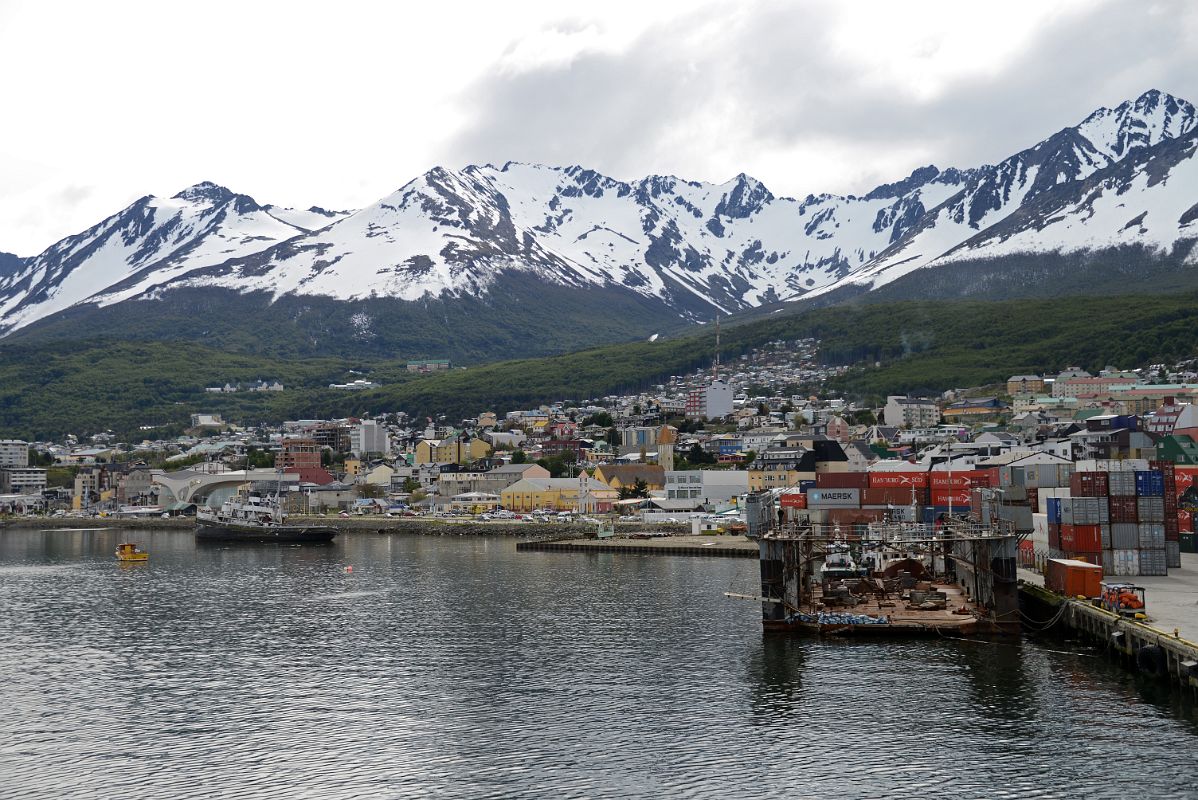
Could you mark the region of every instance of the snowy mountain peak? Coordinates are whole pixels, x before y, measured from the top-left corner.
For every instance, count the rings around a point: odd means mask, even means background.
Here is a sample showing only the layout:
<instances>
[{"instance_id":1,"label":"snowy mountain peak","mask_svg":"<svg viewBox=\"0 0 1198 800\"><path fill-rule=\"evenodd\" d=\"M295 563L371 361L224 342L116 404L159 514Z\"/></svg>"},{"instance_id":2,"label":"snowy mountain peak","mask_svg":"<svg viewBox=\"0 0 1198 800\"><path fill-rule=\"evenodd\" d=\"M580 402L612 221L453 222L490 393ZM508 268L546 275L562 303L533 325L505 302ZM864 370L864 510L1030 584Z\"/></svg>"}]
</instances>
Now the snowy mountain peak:
<instances>
[{"instance_id":1,"label":"snowy mountain peak","mask_svg":"<svg viewBox=\"0 0 1198 800\"><path fill-rule=\"evenodd\" d=\"M232 191L224 187L209 181L204 181L188 187L177 193L173 198L195 202L210 202L216 204L226 202L235 195Z\"/></svg>"},{"instance_id":2,"label":"snowy mountain peak","mask_svg":"<svg viewBox=\"0 0 1198 800\"><path fill-rule=\"evenodd\" d=\"M715 215L735 219L743 219L762 209L766 205L774 201L775 197L761 182L741 172L733 179L731 188L721 199L715 210Z\"/></svg>"}]
</instances>

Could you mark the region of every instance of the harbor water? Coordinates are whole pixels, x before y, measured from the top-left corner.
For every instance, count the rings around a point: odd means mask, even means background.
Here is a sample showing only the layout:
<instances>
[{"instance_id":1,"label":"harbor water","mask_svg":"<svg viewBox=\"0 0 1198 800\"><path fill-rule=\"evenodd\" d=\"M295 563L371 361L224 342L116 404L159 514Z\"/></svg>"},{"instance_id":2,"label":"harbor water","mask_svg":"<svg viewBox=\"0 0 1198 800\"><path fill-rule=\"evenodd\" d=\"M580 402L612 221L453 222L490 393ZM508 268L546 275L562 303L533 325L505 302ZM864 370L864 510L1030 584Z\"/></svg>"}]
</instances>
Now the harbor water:
<instances>
[{"instance_id":1,"label":"harbor water","mask_svg":"<svg viewBox=\"0 0 1198 800\"><path fill-rule=\"evenodd\" d=\"M1055 642L850 642L763 638L758 605L724 598L724 591L754 591L756 561L605 553L515 552L514 540L355 533L327 547L204 545L184 531L3 531L0 544L0 798L211 798L815 797L864 798L1195 797L1192 766L1198 747L1198 723L1190 700L1122 670L1095 652ZM118 565L112 550L130 536L151 553L146 564Z\"/></svg>"}]
</instances>

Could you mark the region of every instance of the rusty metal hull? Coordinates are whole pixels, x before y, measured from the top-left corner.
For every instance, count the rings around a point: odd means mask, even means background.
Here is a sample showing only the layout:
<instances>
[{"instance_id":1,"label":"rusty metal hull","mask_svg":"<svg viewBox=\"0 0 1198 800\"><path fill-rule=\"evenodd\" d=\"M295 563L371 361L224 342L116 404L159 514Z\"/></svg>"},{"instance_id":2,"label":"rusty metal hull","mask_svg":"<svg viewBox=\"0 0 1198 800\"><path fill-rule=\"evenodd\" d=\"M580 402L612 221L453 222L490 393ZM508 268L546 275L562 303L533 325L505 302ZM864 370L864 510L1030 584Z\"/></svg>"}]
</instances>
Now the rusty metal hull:
<instances>
[{"instance_id":1,"label":"rusty metal hull","mask_svg":"<svg viewBox=\"0 0 1198 800\"><path fill-rule=\"evenodd\" d=\"M973 619L956 622L899 622L883 624L824 624L797 621L771 620L763 620L763 632L767 634L817 636L850 636L868 638L951 637L986 638L1001 638L1020 635L1020 626L1017 621L1004 623Z\"/></svg>"}]
</instances>

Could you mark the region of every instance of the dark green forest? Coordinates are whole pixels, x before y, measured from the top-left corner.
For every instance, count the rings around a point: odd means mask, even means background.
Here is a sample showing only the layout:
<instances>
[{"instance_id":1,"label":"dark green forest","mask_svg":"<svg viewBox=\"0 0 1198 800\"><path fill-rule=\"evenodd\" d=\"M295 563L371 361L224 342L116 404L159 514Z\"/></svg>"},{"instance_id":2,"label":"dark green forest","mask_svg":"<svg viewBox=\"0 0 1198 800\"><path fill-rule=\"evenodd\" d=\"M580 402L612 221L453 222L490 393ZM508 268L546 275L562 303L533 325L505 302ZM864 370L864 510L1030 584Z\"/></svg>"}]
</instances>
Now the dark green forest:
<instances>
[{"instance_id":1,"label":"dark green forest","mask_svg":"<svg viewBox=\"0 0 1198 800\"><path fill-rule=\"evenodd\" d=\"M709 328L673 338L600 347L564 355L504 362L419 376L406 373L404 360L336 357L279 358L236 353L177 342L0 343L0 435L39 439L107 429L132 436L144 425L168 430L186 425L192 412L221 413L226 420L243 424L272 423L287 419L396 411L457 419L486 410L504 411L558 399L583 400L621 391L648 389L652 384L712 362L715 332ZM721 352L725 361L771 340L817 337L823 363L855 367L830 387L849 396L875 399L888 393L934 391L999 382L1016 373L1053 372L1074 364L1093 371L1110 364L1122 368L1186 359L1198 353L1198 293L1170 295L1075 297L1042 300L862 303L779 314L723 329ZM204 394L203 387L256 379L280 380L288 389L281 393ZM353 393L328 389L326 385L359 377L383 384L381 388Z\"/></svg>"}]
</instances>

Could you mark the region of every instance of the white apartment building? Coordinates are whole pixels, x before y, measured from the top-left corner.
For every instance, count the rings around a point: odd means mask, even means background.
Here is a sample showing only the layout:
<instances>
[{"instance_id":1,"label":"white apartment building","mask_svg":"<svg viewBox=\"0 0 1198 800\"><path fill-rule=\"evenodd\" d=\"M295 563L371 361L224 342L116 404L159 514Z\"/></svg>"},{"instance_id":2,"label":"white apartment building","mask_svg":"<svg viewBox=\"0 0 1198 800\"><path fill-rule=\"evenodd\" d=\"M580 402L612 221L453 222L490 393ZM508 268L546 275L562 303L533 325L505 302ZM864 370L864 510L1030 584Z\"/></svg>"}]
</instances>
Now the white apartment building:
<instances>
[{"instance_id":1,"label":"white apartment building","mask_svg":"<svg viewBox=\"0 0 1198 800\"><path fill-rule=\"evenodd\" d=\"M11 467L28 467L28 443L18 440L0 440L0 468Z\"/></svg>"}]
</instances>

